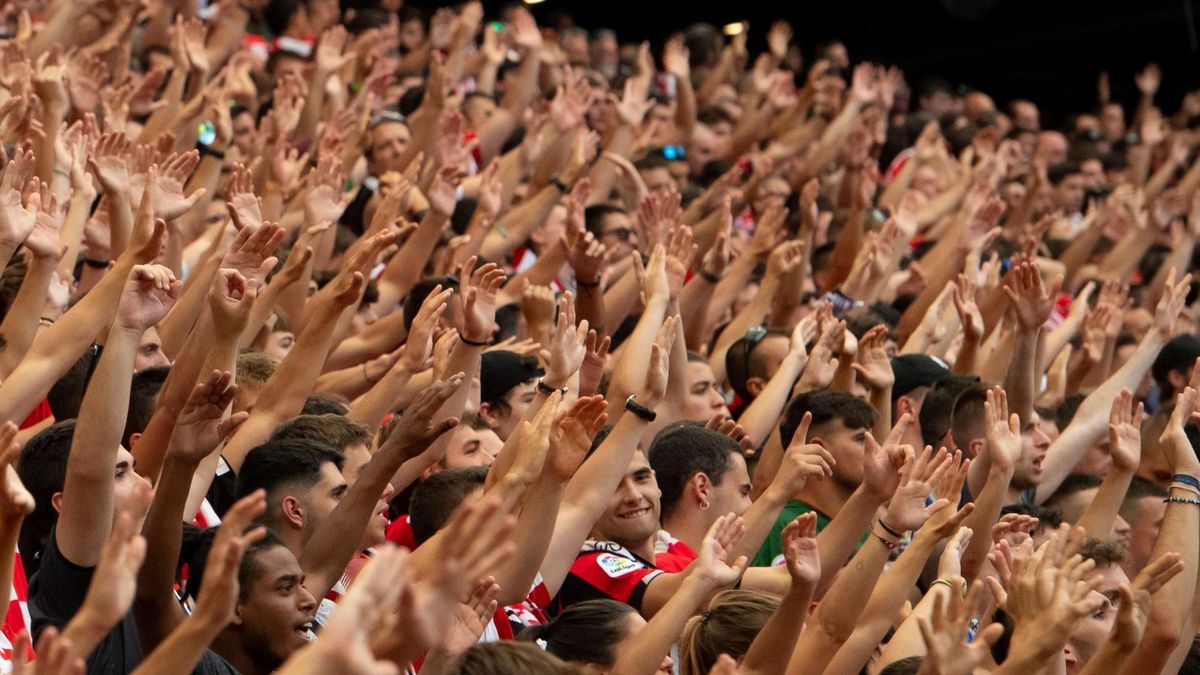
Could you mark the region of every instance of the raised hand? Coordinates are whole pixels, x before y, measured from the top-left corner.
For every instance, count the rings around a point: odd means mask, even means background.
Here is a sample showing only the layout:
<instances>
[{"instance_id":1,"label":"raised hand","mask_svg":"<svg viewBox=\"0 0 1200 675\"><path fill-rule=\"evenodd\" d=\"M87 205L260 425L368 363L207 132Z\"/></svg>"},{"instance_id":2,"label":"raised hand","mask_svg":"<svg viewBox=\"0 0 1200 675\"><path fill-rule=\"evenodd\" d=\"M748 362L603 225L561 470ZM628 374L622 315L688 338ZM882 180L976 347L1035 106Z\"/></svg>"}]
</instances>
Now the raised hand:
<instances>
[{"instance_id":1,"label":"raised hand","mask_svg":"<svg viewBox=\"0 0 1200 675\"><path fill-rule=\"evenodd\" d=\"M307 222L313 223L324 222L337 222L353 198L354 192L343 192L345 178L337 158L330 154L324 154L319 157L316 167L309 174L310 188L304 199L304 209Z\"/></svg>"},{"instance_id":2,"label":"raised hand","mask_svg":"<svg viewBox=\"0 0 1200 675\"><path fill-rule=\"evenodd\" d=\"M457 201L457 188L463 177L458 168L451 166L446 166L438 170L426 196L432 209L437 213L448 218L454 212Z\"/></svg>"},{"instance_id":3,"label":"raised hand","mask_svg":"<svg viewBox=\"0 0 1200 675\"><path fill-rule=\"evenodd\" d=\"M1061 285L1061 278L1056 280L1048 290L1042 280L1041 274L1036 264L1032 262L1024 262L1012 269L1007 277L1004 291L1010 302L1017 318L1018 324L1023 331L1030 332L1040 329L1051 313L1058 290Z\"/></svg>"},{"instance_id":4,"label":"raised hand","mask_svg":"<svg viewBox=\"0 0 1200 675\"><path fill-rule=\"evenodd\" d=\"M277 264L277 259L273 254L283 239L285 232L277 223L267 223L256 229L245 228L239 231L230 249L221 260L221 268L235 270L241 274L248 282L254 282L257 288L261 288L266 275Z\"/></svg>"},{"instance_id":5,"label":"raised hand","mask_svg":"<svg viewBox=\"0 0 1200 675\"><path fill-rule=\"evenodd\" d=\"M587 353L586 341L588 334L588 323L585 319L576 325L576 316L573 295L568 291L559 299L557 320L550 341L550 350L544 350L543 355L548 365L545 380L548 385L555 388L566 386L567 381L580 369Z\"/></svg>"},{"instance_id":6,"label":"raised hand","mask_svg":"<svg viewBox=\"0 0 1200 675\"><path fill-rule=\"evenodd\" d=\"M144 331L158 323L174 304L178 296L180 285L173 272L167 268L159 265L135 265L131 272L117 307L117 322L121 327L133 330Z\"/></svg>"},{"instance_id":7,"label":"raised hand","mask_svg":"<svg viewBox=\"0 0 1200 675\"><path fill-rule=\"evenodd\" d=\"M549 452L543 470L562 483L568 482L585 458L595 436L607 421L606 403L602 395L578 398L568 410L560 412L554 421L550 435Z\"/></svg>"},{"instance_id":8,"label":"raised hand","mask_svg":"<svg viewBox=\"0 0 1200 675\"><path fill-rule=\"evenodd\" d=\"M574 233L569 239L564 235L560 240L560 245L566 255L568 262L574 271L577 282L583 285L592 285L599 284L602 280L604 271L607 267L607 247L602 243L596 240L591 232L582 231Z\"/></svg>"},{"instance_id":9,"label":"raised hand","mask_svg":"<svg viewBox=\"0 0 1200 675\"><path fill-rule=\"evenodd\" d=\"M1131 585L1123 583L1118 588L1120 599L1117 616L1110 639L1115 642L1122 651L1130 652L1140 644L1149 616L1151 597L1169 581L1184 570L1185 566L1177 552L1167 552L1144 567Z\"/></svg>"},{"instance_id":10,"label":"raised hand","mask_svg":"<svg viewBox=\"0 0 1200 675\"><path fill-rule=\"evenodd\" d=\"M709 529L701 544L691 575L707 588L714 589L731 586L738 581L747 564L747 556L741 556L732 561L728 561L728 556L744 533L744 525L741 518L731 513L717 519Z\"/></svg>"},{"instance_id":11,"label":"raised hand","mask_svg":"<svg viewBox=\"0 0 1200 675\"><path fill-rule=\"evenodd\" d=\"M665 320L652 346L650 359L647 368L647 375L644 387L637 395L637 400L641 405L653 409L661 402L665 393L669 376L670 364L670 357L680 324L679 316L671 316Z\"/></svg>"},{"instance_id":12,"label":"raised hand","mask_svg":"<svg viewBox=\"0 0 1200 675\"><path fill-rule=\"evenodd\" d=\"M122 197L129 194L130 186L130 165L128 160L132 151L132 142L122 134L105 133L97 142L88 160L88 167L96 177L102 189L109 195Z\"/></svg>"},{"instance_id":13,"label":"raised hand","mask_svg":"<svg viewBox=\"0 0 1200 675\"><path fill-rule=\"evenodd\" d=\"M1155 317L1155 326L1163 341L1168 341L1175 333L1174 327L1186 304L1186 298L1190 290L1191 274L1187 274L1181 279L1176 280L1176 272L1173 267L1169 272L1166 280L1164 290L1156 308Z\"/></svg>"},{"instance_id":14,"label":"raised hand","mask_svg":"<svg viewBox=\"0 0 1200 675\"><path fill-rule=\"evenodd\" d=\"M778 485L787 498L799 491L809 479L824 479L832 476L836 461L830 452L820 445L806 442L807 436L812 417L807 411L801 421L784 455L782 462L770 489Z\"/></svg>"},{"instance_id":15,"label":"raised hand","mask_svg":"<svg viewBox=\"0 0 1200 675\"><path fill-rule=\"evenodd\" d=\"M449 300L453 294L453 289L442 289L440 283L427 295L411 324L406 342L402 363L409 372L416 373L423 369L431 356L433 347L433 335L439 321L448 305Z\"/></svg>"},{"instance_id":16,"label":"raised hand","mask_svg":"<svg viewBox=\"0 0 1200 675\"><path fill-rule=\"evenodd\" d=\"M887 329L885 325L877 325L867 331L859 341L857 360L852 366L865 385L876 391L890 389L894 382L894 376L889 358L886 351Z\"/></svg>"},{"instance_id":17,"label":"raised hand","mask_svg":"<svg viewBox=\"0 0 1200 675\"><path fill-rule=\"evenodd\" d=\"M947 579L961 577L961 560L966 551L974 532L968 527L960 527L946 544L939 559L937 570L938 578Z\"/></svg>"},{"instance_id":18,"label":"raised hand","mask_svg":"<svg viewBox=\"0 0 1200 675\"><path fill-rule=\"evenodd\" d=\"M1141 424L1143 416L1143 405L1140 401L1134 409L1132 405L1132 393L1127 387L1113 400L1108 427L1110 447L1114 470L1130 473L1135 472L1139 466L1141 453Z\"/></svg>"},{"instance_id":19,"label":"raised hand","mask_svg":"<svg viewBox=\"0 0 1200 675\"><path fill-rule=\"evenodd\" d=\"M208 378L195 386L179 415L168 449L170 455L193 467L213 452L222 440L230 435L236 427L248 417L248 412L239 412L223 422L222 417L233 400L238 388L233 382L233 373L226 371L213 371Z\"/></svg>"},{"instance_id":20,"label":"raised hand","mask_svg":"<svg viewBox=\"0 0 1200 675\"><path fill-rule=\"evenodd\" d=\"M1165 453L1167 462L1173 473L1187 473L1193 475L1200 474L1200 464L1185 431L1185 426L1189 421L1200 422L1200 415L1197 411L1197 403L1200 397L1196 389L1188 385L1176 397L1175 406L1172 412L1170 419L1159 438L1159 442Z\"/></svg>"},{"instance_id":21,"label":"raised hand","mask_svg":"<svg viewBox=\"0 0 1200 675\"><path fill-rule=\"evenodd\" d=\"M976 631L974 640L967 642L968 631L986 603L983 599L983 582L976 581L964 597L955 592L934 596L931 617L916 616L917 624L927 649L925 659L919 671L919 675L972 675L976 669L991 659L991 648L1004 633L1003 625L991 622L981 630Z\"/></svg>"},{"instance_id":22,"label":"raised hand","mask_svg":"<svg viewBox=\"0 0 1200 675\"><path fill-rule=\"evenodd\" d=\"M981 313L975 299L975 287L965 274L959 274L952 292L952 298L965 338L977 341L982 340L985 327Z\"/></svg>"},{"instance_id":23,"label":"raised hand","mask_svg":"<svg viewBox=\"0 0 1200 675\"><path fill-rule=\"evenodd\" d=\"M252 233L262 227L263 221L261 210L261 201L254 193L252 173L241 163L234 163L231 170L231 175L226 187L226 208L234 224L239 230L248 229Z\"/></svg>"},{"instance_id":24,"label":"raised hand","mask_svg":"<svg viewBox=\"0 0 1200 675\"><path fill-rule=\"evenodd\" d=\"M900 469L899 485L888 506L883 520L892 531L902 532L919 528L936 512L949 505L950 501L943 496L926 507L926 501L932 492L934 485L934 473L948 460L948 453L943 449L934 454L931 447L927 446L918 456L910 450L904 465Z\"/></svg>"},{"instance_id":25,"label":"raised hand","mask_svg":"<svg viewBox=\"0 0 1200 675\"><path fill-rule=\"evenodd\" d=\"M473 256L464 263L460 271L460 280L466 282L461 298L464 319L463 340L476 343L486 343L491 341L496 329L495 314L497 293L507 279L503 271L494 263L488 263L471 272L478 258Z\"/></svg>"},{"instance_id":26,"label":"raised hand","mask_svg":"<svg viewBox=\"0 0 1200 675\"><path fill-rule=\"evenodd\" d=\"M34 229L42 205L41 200L40 182L35 178L30 178L27 183L20 185L9 185L7 178L4 185L0 190L0 242L14 247L26 241Z\"/></svg>"},{"instance_id":27,"label":"raised hand","mask_svg":"<svg viewBox=\"0 0 1200 675\"><path fill-rule=\"evenodd\" d=\"M406 410L400 420L389 435L384 448L396 446L408 456L414 456L421 453L437 438L457 425L457 418L447 418L435 422L434 415L458 390L463 385L464 377L462 373L458 373L423 390Z\"/></svg>"},{"instance_id":28,"label":"raised hand","mask_svg":"<svg viewBox=\"0 0 1200 675\"><path fill-rule=\"evenodd\" d=\"M900 478L900 471L905 461L905 447L900 444L907 427L913 422L910 413L905 413L896 422L882 446L876 440L870 432L866 432L865 439L863 465L863 483L869 492L881 500L887 500L898 489Z\"/></svg>"},{"instance_id":29,"label":"raised hand","mask_svg":"<svg viewBox=\"0 0 1200 675\"><path fill-rule=\"evenodd\" d=\"M814 587L819 581L821 574L820 556L816 541L816 513L810 512L799 516L786 526L782 533L782 546L788 571L794 586Z\"/></svg>"},{"instance_id":30,"label":"raised hand","mask_svg":"<svg viewBox=\"0 0 1200 675\"><path fill-rule=\"evenodd\" d=\"M1012 472L1020 458L1022 450L1022 441L1020 433L1020 420L1018 414L1009 412L1006 392L1001 387L997 386L987 391L985 405L985 428L988 454L992 465L1001 470Z\"/></svg>"},{"instance_id":31,"label":"raised hand","mask_svg":"<svg viewBox=\"0 0 1200 675\"><path fill-rule=\"evenodd\" d=\"M247 549L266 535L266 527L253 525L254 521L263 514L266 508L265 491L260 489L237 501L224 515L210 549L201 586L204 592L196 600L196 605L191 617L214 630L221 630L234 619L240 590L238 570L242 559Z\"/></svg>"},{"instance_id":32,"label":"raised hand","mask_svg":"<svg viewBox=\"0 0 1200 675\"><path fill-rule=\"evenodd\" d=\"M668 237L666 245L666 268L669 291L669 299L673 301L677 298L683 286L684 280L698 249L697 245L692 243L692 229L684 224L672 229Z\"/></svg>"},{"instance_id":33,"label":"raised hand","mask_svg":"<svg viewBox=\"0 0 1200 675\"><path fill-rule=\"evenodd\" d=\"M806 390L820 389L830 385L840 363L840 359L836 356L840 353L845 332L845 321L838 320L827 322L812 350L801 379Z\"/></svg>"},{"instance_id":34,"label":"raised hand","mask_svg":"<svg viewBox=\"0 0 1200 675\"><path fill-rule=\"evenodd\" d=\"M21 445L16 442L18 427L10 421L0 426L0 469L5 473L2 486L0 486L0 520L10 527L17 528L23 519L32 512L35 506L34 499L21 481L13 464L20 455Z\"/></svg>"},{"instance_id":35,"label":"raised hand","mask_svg":"<svg viewBox=\"0 0 1200 675\"><path fill-rule=\"evenodd\" d=\"M199 152L194 149L185 153L169 156L159 167L157 179L151 188L155 190L154 195L154 208L156 215L167 220L172 220L181 216L194 207L207 192L206 188L199 188L185 198L183 191L184 186L199 163Z\"/></svg>"},{"instance_id":36,"label":"raised hand","mask_svg":"<svg viewBox=\"0 0 1200 675\"><path fill-rule=\"evenodd\" d=\"M668 300L670 296L670 285L667 270L667 256L666 249L662 244L658 244L653 249L642 273L643 288L647 302L655 299ZM642 269L640 254L634 251L635 263L635 269Z\"/></svg>"},{"instance_id":37,"label":"raised hand","mask_svg":"<svg viewBox=\"0 0 1200 675\"><path fill-rule=\"evenodd\" d=\"M585 343L586 353L582 364L579 370L579 391L581 396L595 393L599 388L607 361L608 352L611 345L611 336L605 336L601 340L594 329L590 329Z\"/></svg>"}]
</instances>

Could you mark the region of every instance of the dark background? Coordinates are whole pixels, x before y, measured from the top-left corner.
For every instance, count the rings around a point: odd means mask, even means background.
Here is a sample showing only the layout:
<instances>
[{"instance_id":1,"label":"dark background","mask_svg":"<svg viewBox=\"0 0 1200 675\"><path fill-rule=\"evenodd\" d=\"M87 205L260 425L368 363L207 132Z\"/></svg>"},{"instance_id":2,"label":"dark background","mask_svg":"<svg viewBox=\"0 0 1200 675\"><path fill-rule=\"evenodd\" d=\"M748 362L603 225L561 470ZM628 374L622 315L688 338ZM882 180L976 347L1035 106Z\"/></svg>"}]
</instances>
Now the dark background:
<instances>
[{"instance_id":1,"label":"dark background","mask_svg":"<svg viewBox=\"0 0 1200 675\"><path fill-rule=\"evenodd\" d=\"M1043 125L1060 124L1066 115L1094 107L1097 77L1101 70L1109 71L1113 98L1131 105L1137 100L1132 75L1149 61L1161 64L1165 76L1156 103L1168 114L1176 110L1183 92L1200 86L1200 53L1194 40L1200 21L1200 0L1127 0L1123 2L1086 2L1075 0L878 0L768 2L753 0L694 3L665 2L661 0L550 0L530 7L541 22L555 12L566 12L582 27L615 29L623 42L650 39L657 49L666 35L699 20L719 25L738 20L750 21L752 55L764 47L766 30L774 19L788 19L809 64L817 42L837 36L847 44L852 62L867 60L901 66L911 86L927 75L938 75L956 85L968 85L991 93L999 106L1016 97L1033 98L1043 109ZM484 1L490 13L504 3Z\"/></svg>"}]
</instances>

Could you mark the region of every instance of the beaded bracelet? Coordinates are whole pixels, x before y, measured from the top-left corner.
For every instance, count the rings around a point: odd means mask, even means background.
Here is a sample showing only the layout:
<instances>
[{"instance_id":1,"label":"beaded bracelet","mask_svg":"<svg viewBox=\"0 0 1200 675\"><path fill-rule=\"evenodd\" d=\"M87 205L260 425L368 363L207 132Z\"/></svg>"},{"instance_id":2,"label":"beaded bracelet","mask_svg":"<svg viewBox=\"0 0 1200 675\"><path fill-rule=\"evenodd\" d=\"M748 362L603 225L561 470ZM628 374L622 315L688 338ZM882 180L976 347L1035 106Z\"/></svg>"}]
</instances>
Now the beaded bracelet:
<instances>
[{"instance_id":1,"label":"beaded bracelet","mask_svg":"<svg viewBox=\"0 0 1200 675\"><path fill-rule=\"evenodd\" d=\"M1200 500L1187 498L1173 497L1169 497L1164 499L1164 503L1176 503L1189 504L1193 505L1200 506Z\"/></svg>"}]
</instances>

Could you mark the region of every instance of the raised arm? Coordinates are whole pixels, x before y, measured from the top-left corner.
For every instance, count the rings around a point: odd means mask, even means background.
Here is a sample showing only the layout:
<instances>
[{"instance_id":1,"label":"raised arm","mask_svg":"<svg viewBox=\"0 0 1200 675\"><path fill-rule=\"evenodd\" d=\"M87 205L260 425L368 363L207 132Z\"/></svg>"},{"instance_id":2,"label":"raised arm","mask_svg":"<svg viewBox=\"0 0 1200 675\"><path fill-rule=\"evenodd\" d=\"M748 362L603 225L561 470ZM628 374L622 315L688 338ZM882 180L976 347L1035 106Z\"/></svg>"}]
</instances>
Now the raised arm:
<instances>
[{"instance_id":1,"label":"raised arm","mask_svg":"<svg viewBox=\"0 0 1200 675\"><path fill-rule=\"evenodd\" d=\"M1112 528L1141 457L1141 424L1143 416L1143 407L1141 403L1133 406L1130 389L1123 389L1118 397L1113 400L1108 426L1109 448L1112 459L1112 464L1099 489L1077 524L1083 527L1090 537L1107 539L1111 536Z\"/></svg>"},{"instance_id":2,"label":"raised arm","mask_svg":"<svg viewBox=\"0 0 1200 675\"><path fill-rule=\"evenodd\" d=\"M135 266L128 278L104 349L81 406L67 464L60 515L55 533L57 545L66 559L79 566L90 567L96 565L112 525L114 482L114 466L117 480L136 481L138 477L131 465L117 461L127 411L134 359L143 332L159 321L174 302L179 284L170 271L160 265Z\"/></svg>"}]
</instances>

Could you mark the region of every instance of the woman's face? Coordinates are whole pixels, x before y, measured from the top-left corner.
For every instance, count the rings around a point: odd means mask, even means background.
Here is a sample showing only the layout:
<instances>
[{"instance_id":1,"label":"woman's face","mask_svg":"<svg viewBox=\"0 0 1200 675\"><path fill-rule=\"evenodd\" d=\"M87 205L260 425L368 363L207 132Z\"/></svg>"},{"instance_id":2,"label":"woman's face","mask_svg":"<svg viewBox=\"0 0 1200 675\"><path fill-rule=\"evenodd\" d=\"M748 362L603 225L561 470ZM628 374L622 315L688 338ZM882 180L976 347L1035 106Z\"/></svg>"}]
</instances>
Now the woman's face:
<instances>
[{"instance_id":1,"label":"woman's face","mask_svg":"<svg viewBox=\"0 0 1200 675\"><path fill-rule=\"evenodd\" d=\"M613 646L614 662L621 662L622 650L630 648L631 638L647 626L647 621L635 610L626 615L626 633L619 643ZM666 654L656 673L662 675L672 675L673 669L673 660Z\"/></svg>"}]
</instances>

